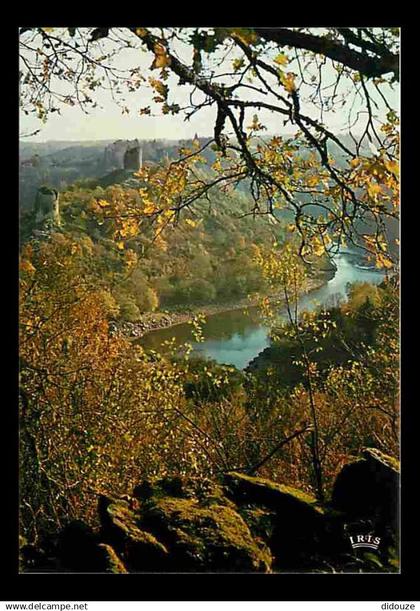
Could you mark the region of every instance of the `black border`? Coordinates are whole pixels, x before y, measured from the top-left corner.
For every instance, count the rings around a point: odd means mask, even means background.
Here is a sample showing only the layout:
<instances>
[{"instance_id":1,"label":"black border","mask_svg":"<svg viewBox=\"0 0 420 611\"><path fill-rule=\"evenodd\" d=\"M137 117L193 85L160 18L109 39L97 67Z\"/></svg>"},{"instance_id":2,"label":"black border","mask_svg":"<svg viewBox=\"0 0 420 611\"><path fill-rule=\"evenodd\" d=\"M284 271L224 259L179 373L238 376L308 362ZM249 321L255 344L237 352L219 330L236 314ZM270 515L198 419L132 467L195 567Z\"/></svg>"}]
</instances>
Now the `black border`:
<instances>
[{"instance_id":1,"label":"black border","mask_svg":"<svg viewBox=\"0 0 420 611\"><path fill-rule=\"evenodd\" d=\"M420 550L415 541L419 526L418 521L415 447L419 431L414 422L418 409L417 402L411 401L412 377L416 364L414 339L415 319L410 320L410 313L416 305L414 292L416 276L411 264L416 262L416 224L420 223L415 185L412 181L419 171L414 164L420 159L414 148L417 143L412 132L418 124L417 113L409 117L414 105L418 107L416 88L419 59L417 30L403 21L396 7L372 6L376 15L366 16L366 8L345 4L346 17L340 24L353 26L369 24L402 27L402 217L401 221L402 287L402 479L402 572L398 574L347 575L343 574L218 574L141 574L119 575L65 574L17 574L17 503L18 497L17 466L18 462L17 449L18 293L18 210L17 202L18 174L18 36L18 27L35 23L51 24L108 25L100 18L115 12L115 8L102 6L93 9L94 16L87 17L85 9L75 16L72 9L66 17L45 11L41 14L37 6L31 15L21 6L22 14L2 28L3 53L2 94L9 107L3 113L3 126L9 133L3 135L3 148L6 153L7 172L3 172L3 185L11 186L11 195L3 198L2 217L2 271L7 277L7 287L2 296L7 298L7 323L3 316L3 352L6 358L3 370L9 393L3 403L2 420L8 423L3 429L1 448L4 453L2 464L2 508L0 556L3 562L1 600L77 600L81 601L144 600L174 601L179 600L272 600L277 601L300 600L375 600L390 601L419 599L420 589L415 582L418 572L414 557L420 555ZM279 6L279 17L275 16L273 4L257 14L253 5L227 16L225 5L219 14L212 3L208 13L199 18L195 10L187 9L181 19L180 7L174 6L172 18L166 8L152 15L145 5L133 5L128 11L127 19L116 18L113 23L140 19L142 23L161 25L223 25L230 23L245 25L291 25L338 26L336 6L322 16L315 6L312 23L306 8L296 6L292 15ZM386 23L382 16L386 11L392 22ZM1 396L5 398L3 385Z\"/></svg>"}]
</instances>

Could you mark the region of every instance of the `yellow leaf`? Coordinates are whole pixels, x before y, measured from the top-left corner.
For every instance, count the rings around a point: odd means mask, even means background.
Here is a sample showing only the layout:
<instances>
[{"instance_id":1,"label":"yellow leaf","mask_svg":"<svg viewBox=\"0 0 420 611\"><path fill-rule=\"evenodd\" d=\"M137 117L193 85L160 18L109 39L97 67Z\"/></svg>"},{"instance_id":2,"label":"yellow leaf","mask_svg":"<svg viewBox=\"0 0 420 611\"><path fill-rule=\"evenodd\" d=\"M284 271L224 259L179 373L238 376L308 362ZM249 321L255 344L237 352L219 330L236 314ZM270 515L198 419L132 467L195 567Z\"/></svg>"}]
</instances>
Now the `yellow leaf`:
<instances>
[{"instance_id":1,"label":"yellow leaf","mask_svg":"<svg viewBox=\"0 0 420 611\"><path fill-rule=\"evenodd\" d=\"M132 250L130 249L125 251L125 262L128 268L130 268L137 264L138 259L137 254Z\"/></svg>"},{"instance_id":2,"label":"yellow leaf","mask_svg":"<svg viewBox=\"0 0 420 611\"><path fill-rule=\"evenodd\" d=\"M171 209L164 211L163 215L165 216L163 217L170 219L168 220L172 220L175 216L176 214L174 210L169 210Z\"/></svg>"},{"instance_id":3,"label":"yellow leaf","mask_svg":"<svg viewBox=\"0 0 420 611\"><path fill-rule=\"evenodd\" d=\"M274 62L279 65L283 66L288 64L288 59L284 54L280 53L274 58Z\"/></svg>"},{"instance_id":4,"label":"yellow leaf","mask_svg":"<svg viewBox=\"0 0 420 611\"><path fill-rule=\"evenodd\" d=\"M386 256L381 253L377 253L376 256L376 266L379 268L384 268L389 269L393 267L393 264L391 260Z\"/></svg>"},{"instance_id":5,"label":"yellow leaf","mask_svg":"<svg viewBox=\"0 0 420 611\"><path fill-rule=\"evenodd\" d=\"M120 250L124 250L124 242L120 241L121 242L117 242L117 248Z\"/></svg>"},{"instance_id":6,"label":"yellow leaf","mask_svg":"<svg viewBox=\"0 0 420 611\"><path fill-rule=\"evenodd\" d=\"M325 248L323 242L319 238L315 238L313 241L312 248L313 252L316 256L320 256L325 253Z\"/></svg>"},{"instance_id":7,"label":"yellow leaf","mask_svg":"<svg viewBox=\"0 0 420 611\"><path fill-rule=\"evenodd\" d=\"M151 85L157 92L161 96L166 99L168 92L168 87L161 81L157 79L150 78L149 81Z\"/></svg>"},{"instance_id":8,"label":"yellow leaf","mask_svg":"<svg viewBox=\"0 0 420 611\"><path fill-rule=\"evenodd\" d=\"M168 54L164 46L160 43L156 43L154 47L155 58L152 64L152 69L159 68L165 68L171 64L171 59Z\"/></svg>"},{"instance_id":9,"label":"yellow leaf","mask_svg":"<svg viewBox=\"0 0 420 611\"><path fill-rule=\"evenodd\" d=\"M292 92L296 89L295 82L295 75L289 72L285 74L283 73L280 74L280 80L283 85L288 92Z\"/></svg>"},{"instance_id":10,"label":"yellow leaf","mask_svg":"<svg viewBox=\"0 0 420 611\"><path fill-rule=\"evenodd\" d=\"M32 274L36 271L35 267L33 266L31 262L27 260L23 260L20 264L20 271L23 271Z\"/></svg>"},{"instance_id":11,"label":"yellow leaf","mask_svg":"<svg viewBox=\"0 0 420 611\"><path fill-rule=\"evenodd\" d=\"M394 161L385 160L384 164L387 170L397 176L399 175L399 166L398 162Z\"/></svg>"},{"instance_id":12,"label":"yellow leaf","mask_svg":"<svg viewBox=\"0 0 420 611\"><path fill-rule=\"evenodd\" d=\"M368 183L367 188L368 193L370 197L375 198L382 190L380 185L379 185L375 182L372 181Z\"/></svg>"},{"instance_id":13,"label":"yellow leaf","mask_svg":"<svg viewBox=\"0 0 420 611\"><path fill-rule=\"evenodd\" d=\"M313 175L309 177L307 181L308 186L312 187L318 185L320 180L319 175Z\"/></svg>"},{"instance_id":14,"label":"yellow leaf","mask_svg":"<svg viewBox=\"0 0 420 611\"><path fill-rule=\"evenodd\" d=\"M145 28L137 27L135 31L136 35L140 37L144 37L147 33L147 30Z\"/></svg>"},{"instance_id":15,"label":"yellow leaf","mask_svg":"<svg viewBox=\"0 0 420 611\"><path fill-rule=\"evenodd\" d=\"M158 248L164 252L168 251L167 250L167 244L165 240L163 239L161 235L157 235L155 238L155 244Z\"/></svg>"},{"instance_id":16,"label":"yellow leaf","mask_svg":"<svg viewBox=\"0 0 420 611\"><path fill-rule=\"evenodd\" d=\"M234 59L232 63L233 70L236 72L240 70L240 69L244 67L245 63L243 58L237 58L239 59Z\"/></svg>"},{"instance_id":17,"label":"yellow leaf","mask_svg":"<svg viewBox=\"0 0 420 611\"><path fill-rule=\"evenodd\" d=\"M188 226L194 227L196 226L196 222L190 219L186 219L186 224L190 225Z\"/></svg>"},{"instance_id":18,"label":"yellow leaf","mask_svg":"<svg viewBox=\"0 0 420 611\"><path fill-rule=\"evenodd\" d=\"M154 203L150 202L146 202L143 212L146 214L150 214L154 213L157 209Z\"/></svg>"}]
</instances>

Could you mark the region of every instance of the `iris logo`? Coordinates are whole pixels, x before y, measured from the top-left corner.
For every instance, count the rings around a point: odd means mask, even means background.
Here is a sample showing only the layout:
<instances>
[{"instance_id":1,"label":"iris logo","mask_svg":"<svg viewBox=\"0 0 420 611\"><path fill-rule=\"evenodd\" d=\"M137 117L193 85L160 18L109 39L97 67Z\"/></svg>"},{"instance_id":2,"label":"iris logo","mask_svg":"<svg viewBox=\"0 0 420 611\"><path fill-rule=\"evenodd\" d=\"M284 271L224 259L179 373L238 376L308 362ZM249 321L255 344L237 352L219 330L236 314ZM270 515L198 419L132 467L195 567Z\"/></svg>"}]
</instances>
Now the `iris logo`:
<instances>
[{"instance_id":1,"label":"iris logo","mask_svg":"<svg viewBox=\"0 0 420 611\"><path fill-rule=\"evenodd\" d=\"M381 541L380 537L369 534L361 534L349 536L350 542L353 549L362 548L366 548L370 549L377 550L379 546Z\"/></svg>"}]
</instances>

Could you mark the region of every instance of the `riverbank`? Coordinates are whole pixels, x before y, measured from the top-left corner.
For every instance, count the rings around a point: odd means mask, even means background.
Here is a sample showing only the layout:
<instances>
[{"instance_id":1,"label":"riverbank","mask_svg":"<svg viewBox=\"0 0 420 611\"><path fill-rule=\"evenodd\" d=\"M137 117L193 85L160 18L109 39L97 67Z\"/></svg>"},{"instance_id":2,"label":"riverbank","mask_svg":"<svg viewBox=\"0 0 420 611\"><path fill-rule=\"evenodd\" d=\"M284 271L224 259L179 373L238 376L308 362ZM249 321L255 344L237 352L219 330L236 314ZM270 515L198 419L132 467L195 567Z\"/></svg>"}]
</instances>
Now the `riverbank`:
<instances>
[{"instance_id":1,"label":"riverbank","mask_svg":"<svg viewBox=\"0 0 420 611\"><path fill-rule=\"evenodd\" d=\"M197 306L183 311L168 310L160 312L152 312L144 314L141 321L131 322L125 321L117 325L119 330L129 339L136 340L151 332L191 322L196 315L200 314L206 317L226 312L259 306L261 300L261 296L256 295L250 298L246 297L239 301ZM324 286L335 275L330 273L317 278L313 278L309 279L307 289L304 294L307 294ZM268 296L271 302L278 300L281 297L279 293Z\"/></svg>"}]
</instances>

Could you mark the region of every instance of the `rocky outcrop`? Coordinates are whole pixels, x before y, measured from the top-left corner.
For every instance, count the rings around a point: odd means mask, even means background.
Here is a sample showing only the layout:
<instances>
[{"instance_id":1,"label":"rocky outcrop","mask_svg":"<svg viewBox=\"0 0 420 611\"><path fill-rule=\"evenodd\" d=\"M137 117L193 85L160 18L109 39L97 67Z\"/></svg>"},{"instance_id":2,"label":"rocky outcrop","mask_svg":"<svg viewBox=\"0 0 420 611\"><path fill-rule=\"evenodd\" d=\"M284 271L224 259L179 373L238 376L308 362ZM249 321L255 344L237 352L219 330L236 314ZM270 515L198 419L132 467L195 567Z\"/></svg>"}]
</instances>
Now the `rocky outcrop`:
<instances>
[{"instance_id":1,"label":"rocky outcrop","mask_svg":"<svg viewBox=\"0 0 420 611\"><path fill-rule=\"evenodd\" d=\"M112 499L105 497L101 497L99 503L99 511L101 523L101 538L121 554L130 569L136 571L158 570L165 565L165 561L168 557L168 549L155 538L152 534L141 529L138 524L139 520L138 516L125 499Z\"/></svg>"},{"instance_id":2,"label":"rocky outcrop","mask_svg":"<svg viewBox=\"0 0 420 611\"><path fill-rule=\"evenodd\" d=\"M399 563L396 557L397 539L398 461L370 447L357 459L343 467L336 480L330 502L322 507L314 497L297 489L262 478L235 472L226 473L219 481L187 477L175 477L141 481L128 496L117 498L100 496L98 506L99 528L94 530L82 522L71 522L59 535L55 551L56 571L100 572L298 572L395 571ZM380 536L381 542L372 559L372 550L352 549L350 536L363 533ZM24 570L34 570L47 559L25 542L21 549L21 564Z\"/></svg>"},{"instance_id":3,"label":"rocky outcrop","mask_svg":"<svg viewBox=\"0 0 420 611\"><path fill-rule=\"evenodd\" d=\"M261 571L266 572L270 570L272 558L267 546L252 535L245 521L217 484L190 479L174 478L155 482L144 482L135 489L134 501L101 499L100 504L100 514L102 525L101 536L119 551L131 571L195 572L212 571Z\"/></svg>"}]
</instances>

